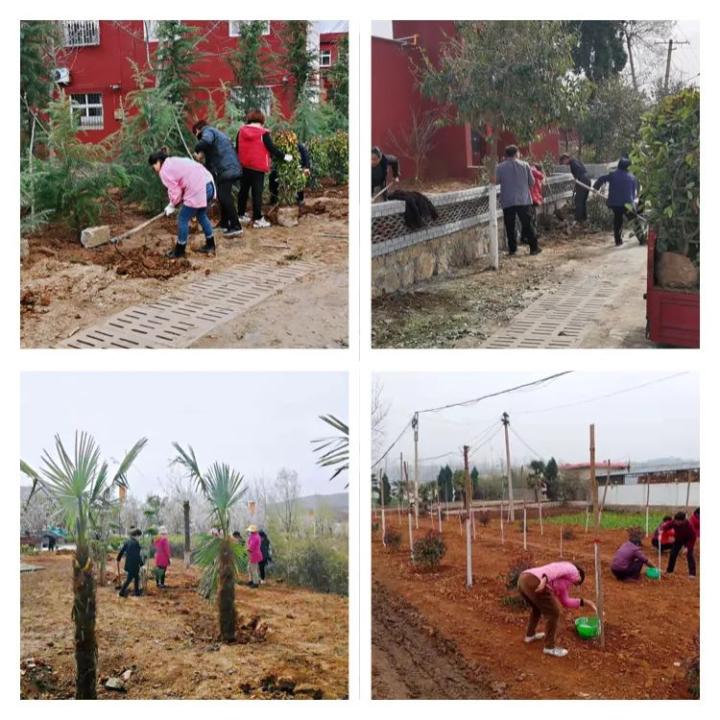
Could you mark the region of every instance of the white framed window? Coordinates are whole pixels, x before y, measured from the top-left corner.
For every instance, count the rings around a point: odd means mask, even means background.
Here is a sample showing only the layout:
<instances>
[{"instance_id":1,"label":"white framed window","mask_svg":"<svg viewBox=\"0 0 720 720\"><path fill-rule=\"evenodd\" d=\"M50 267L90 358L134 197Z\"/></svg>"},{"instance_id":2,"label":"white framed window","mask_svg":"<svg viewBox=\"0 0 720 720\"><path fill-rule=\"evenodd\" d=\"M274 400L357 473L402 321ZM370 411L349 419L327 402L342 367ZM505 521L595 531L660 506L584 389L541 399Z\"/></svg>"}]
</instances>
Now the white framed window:
<instances>
[{"instance_id":1,"label":"white framed window","mask_svg":"<svg viewBox=\"0 0 720 720\"><path fill-rule=\"evenodd\" d=\"M242 24L247 24L254 21L242 20L228 20L229 26L229 37L238 37L240 33L240 28ZM263 21L263 28L262 35L270 35L270 21L268 20Z\"/></svg>"},{"instance_id":2,"label":"white framed window","mask_svg":"<svg viewBox=\"0 0 720 720\"><path fill-rule=\"evenodd\" d=\"M265 114L266 118L271 114L273 105L274 95L270 86L261 86L256 89L259 91L260 101L260 105L259 109ZM241 106L244 104L244 93L242 88L234 87L231 93L231 99L236 103Z\"/></svg>"},{"instance_id":3,"label":"white framed window","mask_svg":"<svg viewBox=\"0 0 720 720\"><path fill-rule=\"evenodd\" d=\"M330 67L332 64L332 55L330 50L320 50L319 57L319 67Z\"/></svg>"},{"instance_id":4,"label":"white framed window","mask_svg":"<svg viewBox=\"0 0 720 720\"><path fill-rule=\"evenodd\" d=\"M103 112L102 97L101 93L71 94L72 110L78 121L79 129L84 130L99 130L103 129Z\"/></svg>"},{"instance_id":5,"label":"white framed window","mask_svg":"<svg viewBox=\"0 0 720 720\"><path fill-rule=\"evenodd\" d=\"M158 42L158 33L159 25L160 21L156 20L144 20L143 23L144 35L144 39L149 42Z\"/></svg>"},{"instance_id":6,"label":"white framed window","mask_svg":"<svg viewBox=\"0 0 720 720\"><path fill-rule=\"evenodd\" d=\"M100 21L74 20L61 21L63 33L64 47L72 47L95 46L100 45Z\"/></svg>"}]
</instances>

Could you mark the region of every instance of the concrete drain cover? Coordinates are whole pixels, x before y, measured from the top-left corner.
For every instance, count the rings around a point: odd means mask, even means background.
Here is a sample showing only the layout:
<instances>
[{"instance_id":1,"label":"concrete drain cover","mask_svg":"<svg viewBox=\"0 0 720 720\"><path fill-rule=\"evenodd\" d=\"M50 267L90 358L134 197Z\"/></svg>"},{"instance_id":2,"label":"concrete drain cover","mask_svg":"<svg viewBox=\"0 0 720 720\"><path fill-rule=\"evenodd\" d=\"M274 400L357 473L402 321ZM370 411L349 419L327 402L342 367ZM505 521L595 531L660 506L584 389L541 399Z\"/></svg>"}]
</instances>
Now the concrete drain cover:
<instances>
[{"instance_id":1,"label":"concrete drain cover","mask_svg":"<svg viewBox=\"0 0 720 720\"><path fill-rule=\"evenodd\" d=\"M237 316L310 272L315 266L310 263L299 261L286 266L253 263L236 270L225 271L191 283L176 293L145 305L134 306L106 319L100 324L83 330L58 344L58 347L82 349L93 348L175 348L186 347L218 325Z\"/></svg>"},{"instance_id":2,"label":"concrete drain cover","mask_svg":"<svg viewBox=\"0 0 720 720\"><path fill-rule=\"evenodd\" d=\"M545 295L537 300L511 320L509 325L497 331L482 345L487 348L565 348L578 347L583 337L591 328L593 323L610 303L623 284L624 278L619 281L607 278L591 280L585 277L566 282L557 292Z\"/></svg>"}]
</instances>

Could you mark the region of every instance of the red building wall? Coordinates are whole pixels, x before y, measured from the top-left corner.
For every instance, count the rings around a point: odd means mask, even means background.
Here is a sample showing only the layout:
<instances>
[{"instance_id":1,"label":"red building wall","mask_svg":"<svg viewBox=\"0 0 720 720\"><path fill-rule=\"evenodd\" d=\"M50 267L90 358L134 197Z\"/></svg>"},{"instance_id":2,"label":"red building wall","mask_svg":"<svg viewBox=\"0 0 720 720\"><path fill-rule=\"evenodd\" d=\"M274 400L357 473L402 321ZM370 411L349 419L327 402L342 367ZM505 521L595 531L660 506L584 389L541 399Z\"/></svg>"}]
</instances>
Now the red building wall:
<instances>
[{"instance_id":1,"label":"red building wall","mask_svg":"<svg viewBox=\"0 0 720 720\"><path fill-rule=\"evenodd\" d=\"M133 72L133 63L143 70L148 70L148 50L152 62L158 42L145 43L143 20L128 21L100 21L100 45L64 49L59 53L58 66L69 68L71 80L64 90L69 94L101 93L103 108L103 128L80 131L79 136L87 142L98 142L120 128L123 108L127 95L137 88ZM186 25L194 27L203 38L197 48L203 57L194 65L195 76L193 84L196 98L193 115L187 122L206 117L209 94L211 94L220 115L224 112L221 84L233 85L233 74L227 62L228 55L237 47L237 37L230 35L229 20L215 21L183 21ZM279 35L283 22L271 21L269 35L265 36L268 45L267 56L268 60L265 84L271 87L281 113L288 116L291 112L292 87L283 69L272 62L273 54L282 55L283 44ZM150 81L154 84L155 78L150 74Z\"/></svg>"},{"instance_id":2,"label":"red building wall","mask_svg":"<svg viewBox=\"0 0 720 720\"><path fill-rule=\"evenodd\" d=\"M454 21L424 21L393 21L393 34L395 38L417 38L403 44L384 38L372 37L372 144L380 146L383 151L398 155L401 163L401 177L413 177L415 173L414 162L401 151L411 127L413 110L419 120L424 112L435 109L446 115L450 114L420 94L411 67L420 60L420 49L425 50L432 61L437 60L444 39L454 33ZM450 179L477 180L479 167L485 156L484 142L474 153L470 127L455 125L439 129L434 136L434 146L423 168L424 178L432 180ZM522 153L541 160L548 152L557 159L560 150L557 131L548 131L529 147L520 148ZM503 133L499 139L498 150L502 155L503 147L515 141L509 133Z\"/></svg>"}]
</instances>

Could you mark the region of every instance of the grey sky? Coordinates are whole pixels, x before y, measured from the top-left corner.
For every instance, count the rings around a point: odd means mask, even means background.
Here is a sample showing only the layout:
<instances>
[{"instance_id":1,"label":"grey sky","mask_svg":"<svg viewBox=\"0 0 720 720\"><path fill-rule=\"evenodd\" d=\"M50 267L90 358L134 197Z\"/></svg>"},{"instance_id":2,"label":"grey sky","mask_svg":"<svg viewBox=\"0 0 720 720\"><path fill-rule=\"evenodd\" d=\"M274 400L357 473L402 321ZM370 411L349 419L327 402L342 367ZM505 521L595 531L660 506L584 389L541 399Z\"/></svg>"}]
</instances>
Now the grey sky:
<instances>
[{"instance_id":1,"label":"grey sky","mask_svg":"<svg viewBox=\"0 0 720 720\"><path fill-rule=\"evenodd\" d=\"M101 447L103 457L118 459L143 435L150 440L129 474L130 492L142 499L150 492L160 490L158 479L167 477L172 441L192 445L203 468L216 460L229 463L250 480L263 474L271 481L282 466L297 470L304 495L344 492L345 479L341 477L329 483L330 470L316 466L311 439L337 434L317 417L321 414L332 414L347 421L347 374L341 373L23 373L21 383L21 457L37 469L43 448L52 449L54 434L59 433L67 445L73 443L75 429L90 431Z\"/></svg>"},{"instance_id":2,"label":"grey sky","mask_svg":"<svg viewBox=\"0 0 720 720\"><path fill-rule=\"evenodd\" d=\"M674 40L687 41L691 45L678 45L672 56L671 75L674 79L686 81L694 77L697 84L697 76L700 71L700 34L699 23L695 21L681 20L676 23L672 36ZM372 21L372 32L374 36L392 38L392 21ZM658 78L663 76L665 71L665 61L663 56L654 69L654 75Z\"/></svg>"},{"instance_id":3,"label":"grey sky","mask_svg":"<svg viewBox=\"0 0 720 720\"><path fill-rule=\"evenodd\" d=\"M626 393L584 404L542 412L537 411L569 404L669 376L675 373L582 373L570 374L532 391L526 390L484 401L472 406L420 414L419 458L432 458L467 444L474 448L494 434L491 440L472 455L471 463L499 465L505 454L500 418L504 410L509 412L511 427L543 460L553 456L560 462L582 462L588 460L589 424L596 423L597 460L640 461L663 457L699 458L699 401L697 376L687 374ZM374 375L383 385L383 401L389 408L384 425L384 440L372 452L376 460L397 436L414 411L469 399L538 379L555 373L538 371L531 373L384 373ZM512 433L510 439L513 464L527 463L536 456ZM408 430L389 456L394 466L401 451L411 460L413 451L412 432ZM458 452L451 456L426 463L460 466L461 456Z\"/></svg>"}]
</instances>

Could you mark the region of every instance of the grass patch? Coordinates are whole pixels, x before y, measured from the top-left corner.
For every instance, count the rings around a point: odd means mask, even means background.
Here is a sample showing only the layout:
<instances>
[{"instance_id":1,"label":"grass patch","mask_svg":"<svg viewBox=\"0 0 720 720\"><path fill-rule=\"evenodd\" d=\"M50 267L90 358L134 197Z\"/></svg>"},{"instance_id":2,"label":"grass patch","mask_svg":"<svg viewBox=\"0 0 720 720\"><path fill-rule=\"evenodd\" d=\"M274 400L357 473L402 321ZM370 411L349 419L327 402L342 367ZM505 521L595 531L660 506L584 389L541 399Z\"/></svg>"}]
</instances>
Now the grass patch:
<instances>
[{"instance_id":1,"label":"grass patch","mask_svg":"<svg viewBox=\"0 0 720 720\"><path fill-rule=\"evenodd\" d=\"M601 520L601 529L627 529L635 527L645 527L645 513L603 512ZM543 519L545 523L560 525L576 525L584 527L586 520L585 512L551 516ZM662 511L651 511L649 515L649 526L652 531L661 523L663 518L666 513ZM590 518L590 527L593 528L593 517L591 511Z\"/></svg>"}]
</instances>

